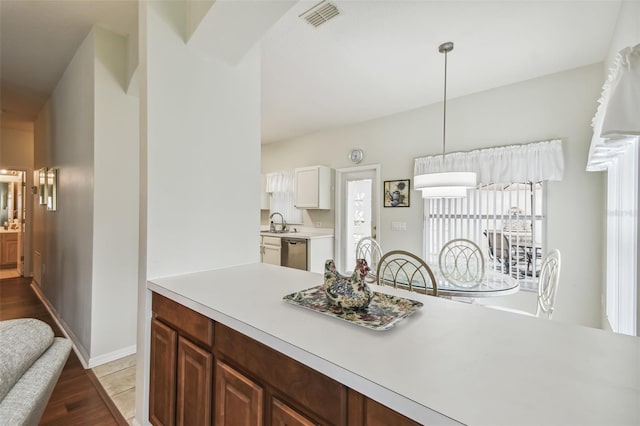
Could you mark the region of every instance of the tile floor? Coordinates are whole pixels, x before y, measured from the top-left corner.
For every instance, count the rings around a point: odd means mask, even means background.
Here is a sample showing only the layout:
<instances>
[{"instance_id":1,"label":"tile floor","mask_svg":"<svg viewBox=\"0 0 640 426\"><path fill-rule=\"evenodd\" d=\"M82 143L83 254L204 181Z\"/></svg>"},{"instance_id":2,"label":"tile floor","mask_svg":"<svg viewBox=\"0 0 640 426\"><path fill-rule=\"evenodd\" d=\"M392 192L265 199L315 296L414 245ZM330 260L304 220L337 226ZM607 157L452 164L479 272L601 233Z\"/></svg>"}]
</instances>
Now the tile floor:
<instances>
[{"instance_id":1,"label":"tile floor","mask_svg":"<svg viewBox=\"0 0 640 426\"><path fill-rule=\"evenodd\" d=\"M135 354L98 366L92 369L94 373L111 399L127 421L131 425L133 421L135 413L135 379L136 355Z\"/></svg>"}]
</instances>

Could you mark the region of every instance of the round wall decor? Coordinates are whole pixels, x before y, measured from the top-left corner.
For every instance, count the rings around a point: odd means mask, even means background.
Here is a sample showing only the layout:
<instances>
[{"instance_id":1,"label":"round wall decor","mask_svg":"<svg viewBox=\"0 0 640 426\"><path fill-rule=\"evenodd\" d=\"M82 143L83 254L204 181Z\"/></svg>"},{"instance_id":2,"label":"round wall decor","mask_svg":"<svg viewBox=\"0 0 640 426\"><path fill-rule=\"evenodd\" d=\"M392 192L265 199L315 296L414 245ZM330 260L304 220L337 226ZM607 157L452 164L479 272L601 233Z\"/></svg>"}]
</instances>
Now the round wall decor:
<instances>
[{"instance_id":1,"label":"round wall decor","mask_svg":"<svg viewBox=\"0 0 640 426\"><path fill-rule=\"evenodd\" d=\"M361 162L364 156L363 150L361 149L352 149L350 153L349 154L349 160L354 163L357 164Z\"/></svg>"}]
</instances>

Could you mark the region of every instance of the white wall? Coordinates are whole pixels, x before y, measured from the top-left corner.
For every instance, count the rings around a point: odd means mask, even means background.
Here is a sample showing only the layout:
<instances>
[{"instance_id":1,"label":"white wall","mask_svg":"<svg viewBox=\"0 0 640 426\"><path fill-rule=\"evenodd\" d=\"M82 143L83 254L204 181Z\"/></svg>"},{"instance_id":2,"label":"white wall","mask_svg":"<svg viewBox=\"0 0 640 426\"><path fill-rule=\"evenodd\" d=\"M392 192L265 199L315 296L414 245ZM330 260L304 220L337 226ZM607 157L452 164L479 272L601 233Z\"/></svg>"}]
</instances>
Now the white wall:
<instances>
[{"instance_id":1,"label":"white wall","mask_svg":"<svg viewBox=\"0 0 640 426\"><path fill-rule=\"evenodd\" d=\"M125 40L105 30L94 29L87 36L76 52L35 124L35 168L58 167L57 211L47 211L45 206L35 205L34 248L42 255L42 270L41 289L75 344L84 363L92 366L135 351L136 335L135 330L137 306L138 136L138 101L125 95L127 50Z\"/></svg>"},{"instance_id":2,"label":"white wall","mask_svg":"<svg viewBox=\"0 0 640 426\"><path fill-rule=\"evenodd\" d=\"M148 247L147 252L148 278L178 274L258 261L259 257L258 246L259 227L260 137L260 65L259 49L252 50L238 66L232 67L185 46L181 36L185 22L184 7L178 2L152 4L148 19L147 76L148 212L147 217ZM253 250L241 250L249 246Z\"/></svg>"},{"instance_id":3,"label":"white wall","mask_svg":"<svg viewBox=\"0 0 640 426\"><path fill-rule=\"evenodd\" d=\"M640 2L627 0L622 2L617 21L615 32L612 39L606 62L607 69L611 66L617 53L625 47L634 46L640 42Z\"/></svg>"},{"instance_id":4,"label":"white wall","mask_svg":"<svg viewBox=\"0 0 640 426\"><path fill-rule=\"evenodd\" d=\"M150 306L146 280L158 277L192 272L259 261L260 113L260 57L258 47L249 51L237 66L230 66L185 44L183 37L187 20L185 2L140 2L140 29L141 157L140 266L147 265L139 283L138 347L136 389L136 422L145 425L148 415L148 365Z\"/></svg>"},{"instance_id":5,"label":"white wall","mask_svg":"<svg viewBox=\"0 0 640 426\"><path fill-rule=\"evenodd\" d=\"M138 264L139 129L139 105L138 98L126 95L125 91L128 85L127 74L127 39L104 29L95 28L95 111L93 211L92 332L91 356L93 364L115 352L124 355L135 352L136 332Z\"/></svg>"},{"instance_id":6,"label":"white wall","mask_svg":"<svg viewBox=\"0 0 640 426\"><path fill-rule=\"evenodd\" d=\"M600 325L602 260L602 242L604 182L603 176L584 172L591 134L590 121L594 113L603 75L601 63L447 101L447 152L560 138L564 140L565 176L563 182L551 182L548 186L548 244L550 248L559 248L563 255L562 285L557 298L554 319L596 327ZM288 141L262 145L262 173L314 164L324 164L336 168L350 166L346 155L354 146L365 150L364 164L381 164L381 180L413 178L413 160L417 157L441 153L442 105L436 104L419 109L359 124L326 131ZM411 191L411 208L382 208L379 237L384 250L401 249L422 253L423 203L417 192ZM522 292L514 297L502 298L504 303L534 310L535 294ZM407 232L391 231L392 221L407 222Z\"/></svg>"},{"instance_id":7,"label":"white wall","mask_svg":"<svg viewBox=\"0 0 640 426\"><path fill-rule=\"evenodd\" d=\"M27 130L7 128L0 128L0 168L26 171L26 193L25 197L26 211L26 221L25 231L23 237L23 247L24 263L23 276L32 276L33 272L32 259L32 250L33 210L33 197L30 189L33 184L34 156L34 131L31 125L31 130Z\"/></svg>"}]
</instances>

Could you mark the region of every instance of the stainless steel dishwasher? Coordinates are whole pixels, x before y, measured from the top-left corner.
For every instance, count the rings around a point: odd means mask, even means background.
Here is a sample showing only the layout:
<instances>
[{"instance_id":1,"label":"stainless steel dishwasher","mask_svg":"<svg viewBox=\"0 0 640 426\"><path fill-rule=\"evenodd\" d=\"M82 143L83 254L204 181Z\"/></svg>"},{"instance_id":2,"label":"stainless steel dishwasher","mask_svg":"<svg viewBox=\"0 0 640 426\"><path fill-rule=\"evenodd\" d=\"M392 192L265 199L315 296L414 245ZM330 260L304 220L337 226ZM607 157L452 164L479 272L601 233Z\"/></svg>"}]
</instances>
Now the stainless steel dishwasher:
<instances>
[{"instance_id":1,"label":"stainless steel dishwasher","mask_svg":"<svg viewBox=\"0 0 640 426\"><path fill-rule=\"evenodd\" d=\"M286 237L281 239L282 244L281 247L281 266L284 266L304 270L308 270L307 265L307 240L302 238L290 238Z\"/></svg>"}]
</instances>

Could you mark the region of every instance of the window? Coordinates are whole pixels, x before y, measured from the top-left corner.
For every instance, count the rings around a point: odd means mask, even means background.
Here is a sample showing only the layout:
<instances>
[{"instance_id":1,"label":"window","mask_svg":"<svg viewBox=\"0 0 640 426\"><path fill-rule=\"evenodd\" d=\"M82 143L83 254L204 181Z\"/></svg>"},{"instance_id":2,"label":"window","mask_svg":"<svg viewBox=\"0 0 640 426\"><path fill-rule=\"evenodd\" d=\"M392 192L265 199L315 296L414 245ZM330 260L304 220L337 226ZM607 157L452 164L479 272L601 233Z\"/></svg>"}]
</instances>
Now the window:
<instances>
[{"instance_id":1,"label":"window","mask_svg":"<svg viewBox=\"0 0 640 426\"><path fill-rule=\"evenodd\" d=\"M640 316L638 310L640 306L638 272L639 255L638 250L638 208L640 137L640 123L638 119L640 114L640 49L640 44L624 48L616 55L603 86L598 108L592 122L594 132L590 148L586 171L607 171L608 186L607 193L606 317L613 331L636 336L640 328Z\"/></svg>"},{"instance_id":2,"label":"window","mask_svg":"<svg viewBox=\"0 0 640 426\"><path fill-rule=\"evenodd\" d=\"M295 208L294 189L294 176L293 172L282 171L282 172L267 173L266 178L266 190L269 194L270 198L270 215L276 212L280 213L288 224L303 224L302 210Z\"/></svg>"},{"instance_id":3,"label":"window","mask_svg":"<svg viewBox=\"0 0 640 426\"><path fill-rule=\"evenodd\" d=\"M638 193L638 166L639 148L637 143L628 143L625 150L611 160L608 166L607 211L607 267L606 290L606 316L613 331L630 335L637 335L637 268L638 259L637 255Z\"/></svg>"},{"instance_id":4,"label":"window","mask_svg":"<svg viewBox=\"0 0 640 426\"><path fill-rule=\"evenodd\" d=\"M456 238L470 239L483 249L486 266L512 276L519 281L521 289L537 290L537 277L546 248L544 242L546 223L544 213L544 186L542 182L528 183L490 184L480 184L477 189L470 190L467 197L462 199L425 199L425 257L429 263L437 265L440 250L446 242Z\"/></svg>"}]
</instances>

